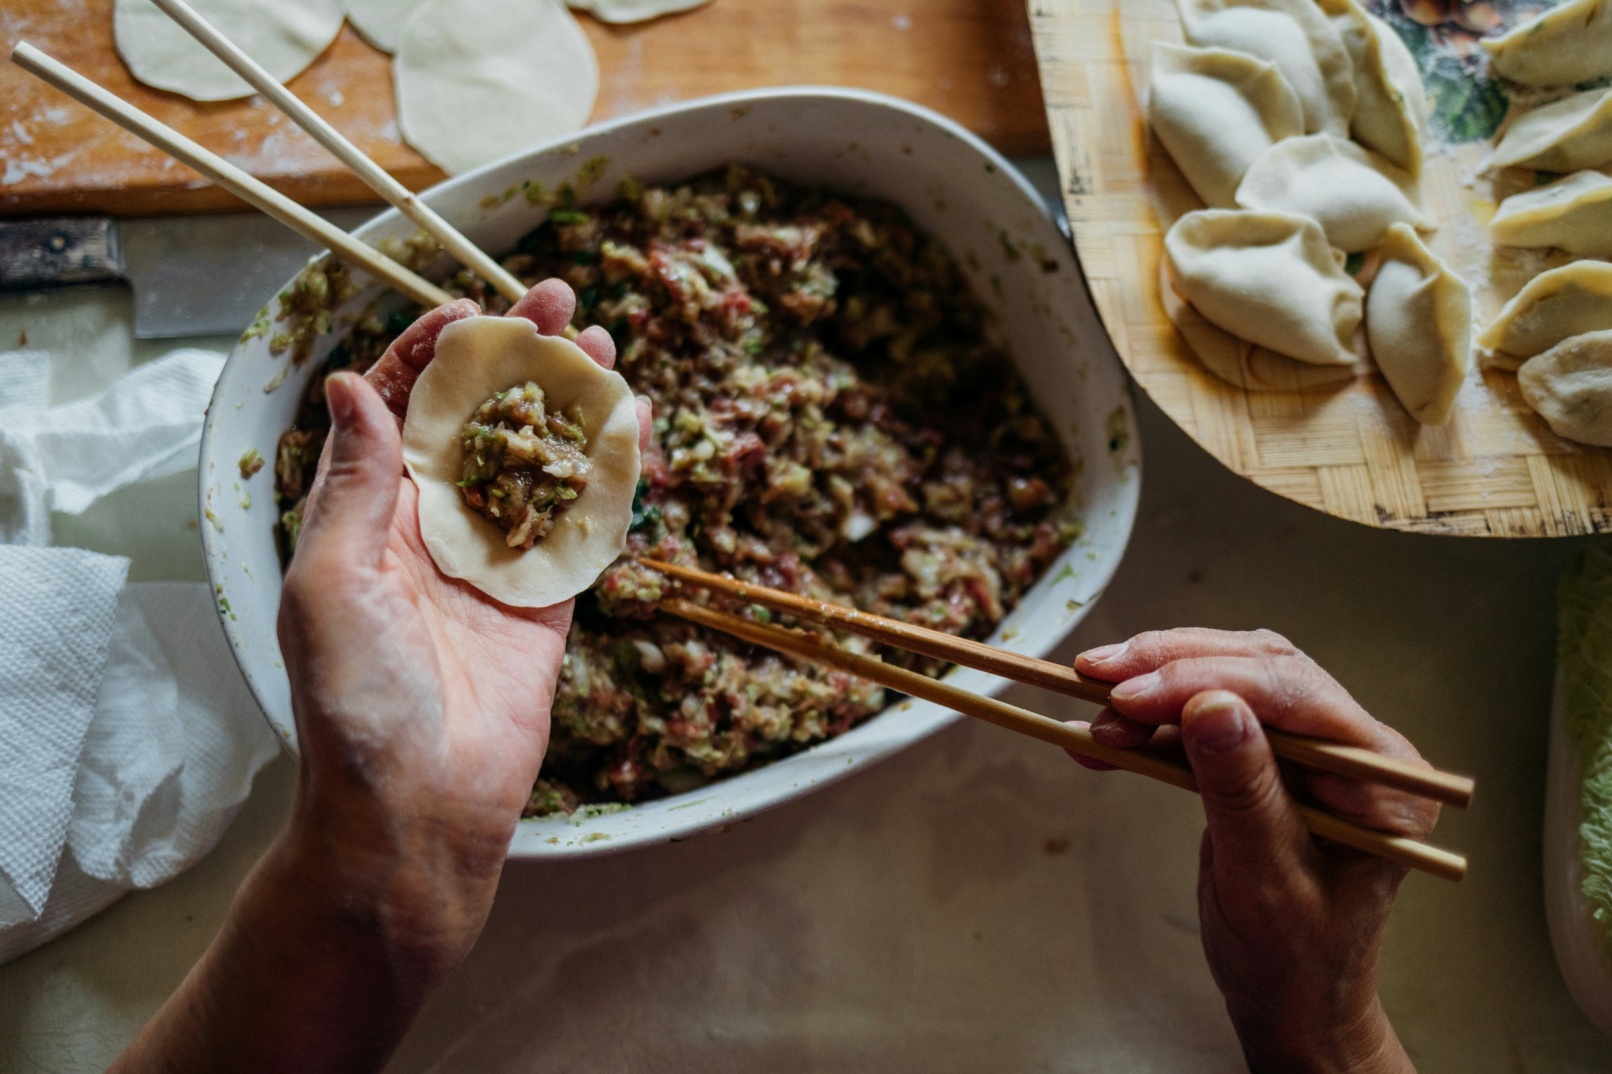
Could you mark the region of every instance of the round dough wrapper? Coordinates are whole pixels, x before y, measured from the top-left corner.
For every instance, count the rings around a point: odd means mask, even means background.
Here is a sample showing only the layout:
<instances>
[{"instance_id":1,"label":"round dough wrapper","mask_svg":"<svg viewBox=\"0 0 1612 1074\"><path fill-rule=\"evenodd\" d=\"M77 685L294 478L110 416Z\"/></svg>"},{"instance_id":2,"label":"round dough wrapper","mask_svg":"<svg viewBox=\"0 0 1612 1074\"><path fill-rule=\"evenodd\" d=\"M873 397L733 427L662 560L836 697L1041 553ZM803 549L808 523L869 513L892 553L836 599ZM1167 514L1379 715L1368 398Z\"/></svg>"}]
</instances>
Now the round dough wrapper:
<instances>
[{"instance_id":1,"label":"round dough wrapper","mask_svg":"<svg viewBox=\"0 0 1612 1074\"><path fill-rule=\"evenodd\" d=\"M710 0L567 0L572 9L588 11L602 21L615 24L623 24L650 20L664 15L690 10L710 2Z\"/></svg>"},{"instance_id":2,"label":"round dough wrapper","mask_svg":"<svg viewBox=\"0 0 1612 1074\"><path fill-rule=\"evenodd\" d=\"M441 333L435 355L413 387L403 431L404 462L419 491L419 521L423 540L440 570L513 607L548 607L586 590L624 549L640 472L637 407L633 394L620 374L604 370L570 340L540 335L530 320L480 315L452 323ZM458 486L464 454L459 433L478 407L495 393L531 379L544 390L550 407L579 409L588 437L586 453L594 466L587 486L543 539L526 552L508 547L502 530L467 506Z\"/></svg>"},{"instance_id":3,"label":"round dough wrapper","mask_svg":"<svg viewBox=\"0 0 1612 1074\"><path fill-rule=\"evenodd\" d=\"M583 127L591 111L600 85L597 59L584 32L561 0L530 0L513 6L505 0L425 0L404 26L394 66L399 123L405 138L417 151L449 173L462 172Z\"/></svg>"},{"instance_id":4,"label":"round dough wrapper","mask_svg":"<svg viewBox=\"0 0 1612 1074\"><path fill-rule=\"evenodd\" d=\"M404 26L425 0L346 0L347 19L361 36L373 46L386 53L395 53L398 49Z\"/></svg>"},{"instance_id":5,"label":"round dough wrapper","mask_svg":"<svg viewBox=\"0 0 1612 1074\"><path fill-rule=\"evenodd\" d=\"M116 0L113 23L116 48L136 79L155 88L175 92L199 101L220 101L250 96L256 91L149 0ZM344 18L342 0L190 0L191 6L281 82L289 81L312 63L338 35Z\"/></svg>"}]
</instances>

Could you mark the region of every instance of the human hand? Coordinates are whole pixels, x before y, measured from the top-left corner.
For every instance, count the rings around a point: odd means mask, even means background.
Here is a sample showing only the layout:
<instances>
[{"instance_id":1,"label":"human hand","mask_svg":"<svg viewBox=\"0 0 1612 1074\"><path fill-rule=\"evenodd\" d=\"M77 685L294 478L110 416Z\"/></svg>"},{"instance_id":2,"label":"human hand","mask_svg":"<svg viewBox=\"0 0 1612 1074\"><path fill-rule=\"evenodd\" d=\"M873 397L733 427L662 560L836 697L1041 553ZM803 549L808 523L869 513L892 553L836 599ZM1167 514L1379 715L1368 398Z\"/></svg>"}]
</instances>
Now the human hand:
<instances>
[{"instance_id":1,"label":"human hand","mask_svg":"<svg viewBox=\"0 0 1612 1074\"><path fill-rule=\"evenodd\" d=\"M437 339L448 324L481 311L463 299L429 312L402 334L364 378L339 373L326 380L326 395L333 423L285 585L278 627L291 684L301 754L301 785L288 838L339 868L343 883L406 920L407 942L424 980L433 980L459 959L481 930L513 831L537 775L548 739L550 712L573 602L537 610L509 608L438 571L419 534L416 487L404 474L399 429L415 379L434 356ZM575 298L563 281L540 283L509 311L551 335L562 333L575 309ZM578 336L577 345L608 369L616 353L607 331L592 327Z\"/></svg>"},{"instance_id":2,"label":"human hand","mask_svg":"<svg viewBox=\"0 0 1612 1074\"><path fill-rule=\"evenodd\" d=\"M1093 678L1115 683L1110 706L1090 726L1095 739L1118 748L1179 742L1194 770L1206 814L1198 887L1201 934L1206 956L1253 1071L1413 1071L1377 996L1378 961L1386 919L1406 869L1381 859L1312 838L1296 810L1295 795L1365 827L1421 839L1430 834L1439 812L1436 804L1396 791L1323 773L1294 770L1285 781L1260 724L1358 746L1414 763L1426 763L1403 736L1372 718L1329 674L1278 634L1184 629L1141 634L1126 643L1083 652L1074 667ZM1077 757L1088 768L1110 767Z\"/></svg>"},{"instance_id":3,"label":"human hand","mask_svg":"<svg viewBox=\"0 0 1612 1074\"><path fill-rule=\"evenodd\" d=\"M279 626L300 742L300 774L291 821L238 891L228 917L203 957L111 1069L115 1072L217 1070L224 1055L231 1070L345 1074L380 1070L431 990L471 946L485 921L509 842L547 747L550 708L571 616L572 602L540 610L511 609L438 572L419 535L416 489L404 474L399 426L417 375L434 357L437 338L448 323L480 312L463 300L431 311L403 333L365 378L343 373L327 378L326 395L333 422L283 593ZM565 330L576 305L565 283L549 279L510 309L552 335ZM608 369L615 347L603 329L589 328L576 339L582 349ZM647 404L640 403L641 446L649 435Z\"/></svg>"}]
</instances>

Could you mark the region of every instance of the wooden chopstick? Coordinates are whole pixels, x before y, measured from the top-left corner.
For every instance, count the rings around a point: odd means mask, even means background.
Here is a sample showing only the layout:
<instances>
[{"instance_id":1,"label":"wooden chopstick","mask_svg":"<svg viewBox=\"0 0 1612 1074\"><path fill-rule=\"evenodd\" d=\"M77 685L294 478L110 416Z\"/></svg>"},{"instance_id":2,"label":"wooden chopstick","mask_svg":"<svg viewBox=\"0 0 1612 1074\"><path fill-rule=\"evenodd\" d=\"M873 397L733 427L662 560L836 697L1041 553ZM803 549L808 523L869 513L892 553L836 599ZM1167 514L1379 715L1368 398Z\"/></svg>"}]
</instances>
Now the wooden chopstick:
<instances>
[{"instance_id":1,"label":"wooden chopstick","mask_svg":"<svg viewBox=\"0 0 1612 1074\"><path fill-rule=\"evenodd\" d=\"M192 8L183 0L155 0L156 5L331 153L380 196L438 241L450 254L492 284L510 302L518 301L527 291L520 281L395 179Z\"/></svg>"},{"instance_id":2,"label":"wooden chopstick","mask_svg":"<svg viewBox=\"0 0 1612 1074\"><path fill-rule=\"evenodd\" d=\"M1062 665L1007 651L928 628L663 561L640 557L637 562L673 578L722 592L808 621L858 634L887 645L980 670L1101 705L1107 705L1113 684L1094 679ZM1267 728L1266 734L1277 757L1314 769L1386 786L1462 808L1470 803L1476 784L1470 777L1416 766L1357 747Z\"/></svg>"},{"instance_id":3,"label":"wooden chopstick","mask_svg":"<svg viewBox=\"0 0 1612 1074\"><path fill-rule=\"evenodd\" d=\"M674 615L752 643L834 667L908 695L935 702L946 708L1196 793L1196 781L1184 758L1148 748L1118 749L1095 741L1089 730L1064 723L995 699L977 695L921 674L838 648L815 634L754 622L679 598L667 597L658 606ZM1459 854L1405 837L1367 829L1305 805L1298 808L1312 834L1454 882L1464 878L1468 861Z\"/></svg>"},{"instance_id":4,"label":"wooden chopstick","mask_svg":"<svg viewBox=\"0 0 1612 1074\"><path fill-rule=\"evenodd\" d=\"M434 307L450 302L453 297L387 256L361 242L239 168L138 109L24 41L16 45L11 54L12 62L189 166L268 215L383 280L419 304Z\"/></svg>"}]
</instances>

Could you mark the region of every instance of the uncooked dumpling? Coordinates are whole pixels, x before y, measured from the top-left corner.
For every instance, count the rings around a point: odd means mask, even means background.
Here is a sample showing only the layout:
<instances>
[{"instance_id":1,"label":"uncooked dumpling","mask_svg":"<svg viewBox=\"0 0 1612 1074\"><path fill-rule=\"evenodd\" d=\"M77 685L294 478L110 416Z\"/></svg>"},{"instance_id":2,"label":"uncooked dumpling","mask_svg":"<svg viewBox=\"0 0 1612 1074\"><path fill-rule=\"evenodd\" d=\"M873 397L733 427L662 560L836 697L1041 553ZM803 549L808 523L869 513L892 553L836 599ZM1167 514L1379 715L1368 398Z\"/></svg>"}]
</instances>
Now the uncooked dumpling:
<instances>
[{"instance_id":1,"label":"uncooked dumpling","mask_svg":"<svg viewBox=\"0 0 1612 1074\"><path fill-rule=\"evenodd\" d=\"M1278 141L1302 133L1302 118L1296 96L1273 64L1226 49L1200 49L1160 43L1153 46L1149 114L1151 127L1201 199L1211 207L1232 207L1236 189L1249 165Z\"/></svg>"},{"instance_id":2,"label":"uncooked dumpling","mask_svg":"<svg viewBox=\"0 0 1612 1074\"><path fill-rule=\"evenodd\" d=\"M1478 345L1516 360L1537 356L1567 338L1612 327L1612 264L1594 261L1579 261L1539 274L1511 299L1479 337Z\"/></svg>"},{"instance_id":3,"label":"uncooked dumpling","mask_svg":"<svg viewBox=\"0 0 1612 1074\"><path fill-rule=\"evenodd\" d=\"M1585 444L1612 446L1612 329L1571 337L1524 363L1518 371L1518 382L1524 399L1547 423L1558 436Z\"/></svg>"},{"instance_id":4,"label":"uncooked dumpling","mask_svg":"<svg viewBox=\"0 0 1612 1074\"><path fill-rule=\"evenodd\" d=\"M1612 257L1612 178L1596 171L1584 171L1505 199L1488 225L1496 243L1525 247L1554 247L1579 256L1594 257Z\"/></svg>"},{"instance_id":5,"label":"uncooked dumpling","mask_svg":"<svg viewBox=\"0 0 1612 1074\"><path fill-rule=\"evenodd\" d=\"M640 470L637 406L632 393L620 374L604 370L570 340L540 334L531 322L521 318L478 316L451 323L440 335L434 359L423 370L412 391L403 430L404 462L419 491L419 522L422 537L435 563L445 575L463 580L502 603L516 607L546 607L566 600L590 586L624 549ZM529 381L541 386L551 407L578 415L587 437L585 453L592 466L586 486L545 536L527 551L509 546L504 531L468 506L459 486L464 460L461 432L482 403L498 393Z\"/></svg>"},{"instance_id":6,"label":"uncooked dumpling","mask_svg":"<svg viewBox=\"0 0 1612 1074\"><path fill-rule=\"evenodd\" d=\"M1299 99L1304 117L1304 131L1347 135L1355 104L1354 78L1350 61L1334 28L1311 0L1177 0L1187 42L1202 47L1217 47L1243 52L1276 64Z\"/></svg>"},{"instance_id":7,"label":"uncooked dumpling","mask_svg":"<svg viewBox=\"0 0 1612 1074\"><path fill-rule=\"evenodd\" d=\"M1345 385L1372 369L1363 356L1356 366L1318 365L1299 361L1239 338L1211 323L1181 296L1172 280L1168 259L1161 259L1159 268L1160 298L1166 315L1204 367L1227 383L1251 393L1322 390Z\"/></svg>"},{"instance_id":8,"label":"uncooked dumpling","mask_svg":"<svg viewBox=\"0 0 1612 1074\"><path fill-rule=\"evenodd\" d=\"M1401 222L1424 228L1430 223L1421 206L1415 178L1348 140L1323 133L1280 141L1250 166L1235 196L1239 207L1291 212L1317 220L1331 245L1349 253L1378 246L1392 223Z\"/></svg>"},{"instance_id":9,"label":"uncooked dumpling","mask_svg":"<svg viewBox=\"0 0 1612 1074\"><path fill-rule=\"evenodd\" d=\"M1612 89L1597 89L1576 94L1525 113L1512 123L1496 148L1493 160L1497 166L1521 166L1563 173L1599 167L1612 161Z\"/></svg>"},{"instance_id":10,"label":"uncooked dumpling","mask_svg":"<svg viewBox=\"0 0 1612 1074\"><path fill-rule=\"evenodd\" d=\"M1489 53L1493 67L1504 77L1533 87L1569 86L1612 74L1612 0L1568 0L1500 36L1480 42Z\"/></svg>"},{"instance_id":11,"label":"uncooked dumpling","mask_svg":"<svg viewBox=\"0 0 1612 1074\"><path fill-rule=\"evenodd\" d=\"M569 6L574 9L588 11L604 22L620 24L649 20L668 14L689 10L710 2L710 0L568 0Z\"/></svg>"},{"instance_id":12,"label":"uncooked dumpling","mask_svg":"<svg viewBox=\"0 0 1612 1074\"><path fill-rule=\"evenodd\" d=\"M135 78L149 86L178 93L199 101L219 101L249 96L256 91L150 0L117 0L112 21L116 48ZM288 82L316 59L339 33L343 20L342 0L190 0L190 6L278 80Z\"/></svg>"},{"instance_id":13,"label":"uncooked dumpling","mask_svg":"<svg viewBox=\"0 0 1612 1074\"><path fill-rule=\"evenodd\" d=\"M1362 289L1342 268L1342 255L1332 250L1318 224L1309 218L1283 212L1203 210L1184 215L1165 236L1165 247L1176 289L1211 323L1240 338L1296 359L1320 365L1353 365L1357 359L1350 346L1362 318Z\"/></svg>"},{"instance_id":14,"label":"uncooked dumpling","mask_svg":"<svg viewBox=\"0 0 1612 1074\"><path fill-rule=\"evenodd\" d=\"M591 111L599 85L598 65L589 40L561 0L527 0L513 5L504 0L426 0L404 27L394 66L400 127L410 146L449 173L464 171L583 127Z\"/></svg>"},{"instance_id":15,"label":"uncooked dumpling","mask_svg":"<svg viewBox=\"0 0 1612 1074\"><path fill-rule=\"evenodd\" d=\"M1349 130L1353 139L1411 175L1419 177L1423 160L1422 138L1426 120L1426 99L1416 62L1393 29L1365 11L1357 0L1319 0L1320 7L1328 14L1351 60L1357 99Z\"/></svg>"},{"instance_id":16,"label":"uncooked dumpling","mask_svg":"<svg viewBox=\"0 0 1612 1074\"><path fill-rule=\"evenodd\" d=\"M1382 260L1367 295L1365 310L1367 336L1375 363L1407 411L1421 424L1439 425L1447 421L1471 363L1471 293L1468 285L1425 247L1411 227L1398 222L1390 228L1381 249Z\"/></svg>"},{"instance_id":17,"label":"uncooked dumpling","mask_svg":"<svg viewBox=\"0 0 1612 1074\"><path fill-rule=\"evenodd\" d=\"M424 0L346 0L347 19L364 39L382 51L393 54L397 51L405 25L416 9L423 5Z\"/></svg>"}]
</instances>

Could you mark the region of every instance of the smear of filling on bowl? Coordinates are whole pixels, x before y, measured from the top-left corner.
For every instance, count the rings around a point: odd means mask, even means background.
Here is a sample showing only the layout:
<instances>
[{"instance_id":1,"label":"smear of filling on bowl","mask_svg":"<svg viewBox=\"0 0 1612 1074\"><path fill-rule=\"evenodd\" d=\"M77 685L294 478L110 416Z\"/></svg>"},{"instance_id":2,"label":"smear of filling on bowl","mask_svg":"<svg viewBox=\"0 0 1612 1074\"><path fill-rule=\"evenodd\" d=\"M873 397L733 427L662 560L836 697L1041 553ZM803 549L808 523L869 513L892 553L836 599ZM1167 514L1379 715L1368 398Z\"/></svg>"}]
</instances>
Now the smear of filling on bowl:
<instances>
[{"instance_id":1,"label":"smear of filling on bowl","mask_svg":"<svg viewBox=\"0 0 1612 1074\"><path fill-rule=\"evenodd\" d=\"M481 405L461 433L464 460L459 487L467 505L504 531L506 543L513 548L530 549L551 530L558 517L586 487L591 464L586 454L587 438L580 414L545 408L545 394L537 384L529 381L499 393Z\"/></svg>"},{"instance_id":2,"label":"smear of filling on bowl","mask_svg":"<svg viewBox=\"0 0 1612 1074\"><path fill-rule=\"evenodd\" d=\"M546 222L522 238L504 265L528 283L558 275L579 294L575 325L605 325L619 348L618 370L655 408L627 549L972 637L985 637L1082 529L1066 507L1076 471L1049 425L1033 407L1008 355L986 339L987 314L948 252L893 206L791 184L736 166L669 187L625 184L607 205L581 206L562 188ZM526 815L546 815L673 794L776 759L838 734L884 708L884 691L838 671L801 663L654 613L660 578L623 559L579 599L555 702L551 745ZM282 439L275 469L285 537L291 546L328 422L320 377L315 377L294 427ZM329 369L366 369L416 314L411 311L367 317L329 356ZM466 272L444 283L498 311L506 305ZM935 675L944 666L915 657L884 654ZM846 636L845 647L868 652L868 643Z\"/></svg>"}]
</instances>

